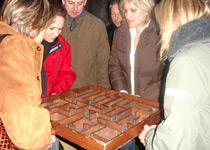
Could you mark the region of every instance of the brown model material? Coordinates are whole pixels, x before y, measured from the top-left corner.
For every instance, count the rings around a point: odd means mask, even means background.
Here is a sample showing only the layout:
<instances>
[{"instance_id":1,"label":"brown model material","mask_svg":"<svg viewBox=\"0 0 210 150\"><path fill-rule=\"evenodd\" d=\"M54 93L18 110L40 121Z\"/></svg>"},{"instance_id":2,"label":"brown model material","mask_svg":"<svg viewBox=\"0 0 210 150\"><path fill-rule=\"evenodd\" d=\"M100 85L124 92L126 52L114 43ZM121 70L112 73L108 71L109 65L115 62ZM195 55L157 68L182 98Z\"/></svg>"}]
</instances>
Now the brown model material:
<instances>
[{"instance_id":1,"label":"brown model material","mask_svg":"<svg viewBox=\"0 0 210 150\"><path fill-rule=\"evenodd\" d=\"M86 149L91 150L112 150L117 149L132 139L139 135L139 134L143 128L144 124L156 124L160 120L160 116L159 103L151 100L143 99L139 97L121 93L111 90L100 87L94 86L86 86L84 87L75 89L62 93L56 95L43 98L42 106L48 109L50 113L51 117L52 125L57 135Z\"/></svg>"}]
</instances>

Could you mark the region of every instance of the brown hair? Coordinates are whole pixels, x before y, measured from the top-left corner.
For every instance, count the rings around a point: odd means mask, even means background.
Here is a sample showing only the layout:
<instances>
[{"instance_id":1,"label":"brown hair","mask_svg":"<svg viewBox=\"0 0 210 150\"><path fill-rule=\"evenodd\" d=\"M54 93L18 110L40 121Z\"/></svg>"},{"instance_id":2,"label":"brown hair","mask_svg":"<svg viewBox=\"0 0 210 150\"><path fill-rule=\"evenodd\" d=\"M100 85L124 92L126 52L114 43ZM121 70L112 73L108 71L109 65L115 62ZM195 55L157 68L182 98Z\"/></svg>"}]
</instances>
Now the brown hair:
<instances>
[{"instance_id":1,"label":"brown hair","mask_svg":"<svg viewBox=\"0 0 210 150\"><path fill-rule=\"evenodd\" d=\"M57 16L61 16L61 17L65 18L67 14L67 11L66 10L58 0L48 0L50 4L51 15L52 19L51 17L51 22L52 24Z\"/></svg>"},{"instance_id":2,"label":"brown hair","mask_svg":"<svg viewBox=\"0 0 210 150\"><path fill-rule=\"evenodd\" d=\"M41 31L45 28L50 24L51 14L51 13L48 0L5 0L1 10L1 20L11 26L17 30L21 33L29 37L34 38L38 35L40 31Z\"/></svg>"}]
</instances>

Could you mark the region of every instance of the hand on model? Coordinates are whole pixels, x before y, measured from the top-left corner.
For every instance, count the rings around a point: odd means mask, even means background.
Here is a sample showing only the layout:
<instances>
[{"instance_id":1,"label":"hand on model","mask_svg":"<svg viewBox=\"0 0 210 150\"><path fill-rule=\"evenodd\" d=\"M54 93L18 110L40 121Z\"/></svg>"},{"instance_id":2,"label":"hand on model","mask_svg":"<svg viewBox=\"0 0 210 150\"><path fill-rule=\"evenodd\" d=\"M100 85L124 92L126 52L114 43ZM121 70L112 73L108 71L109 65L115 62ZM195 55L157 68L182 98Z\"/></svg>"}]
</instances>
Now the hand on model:
<instances>
[{"instance_id":1,"label":"hand on model","mask_svg":"<svg viewBox=\"0 0 210 150\"><path fill-rule=\"evenodd\" d=\"M143 145L146 146L146 139L145 138L147 133L151 128L155 128L157 126L155 125L150 126L146 124L145 126L144 124L144 128L138 137L139 137L140 140Z\"/></svg>"},{"instance_id":2,"label":"hand on model","mask_svg":"<svg viewBox=\"0 0 210 150\"><path fill-rule=\"evenodd\" d=\"M51 148L56 141L56 137L57 136L53 135L51 137L50 145L49 143L48 149Z\"/></svg>"}]
</instances>

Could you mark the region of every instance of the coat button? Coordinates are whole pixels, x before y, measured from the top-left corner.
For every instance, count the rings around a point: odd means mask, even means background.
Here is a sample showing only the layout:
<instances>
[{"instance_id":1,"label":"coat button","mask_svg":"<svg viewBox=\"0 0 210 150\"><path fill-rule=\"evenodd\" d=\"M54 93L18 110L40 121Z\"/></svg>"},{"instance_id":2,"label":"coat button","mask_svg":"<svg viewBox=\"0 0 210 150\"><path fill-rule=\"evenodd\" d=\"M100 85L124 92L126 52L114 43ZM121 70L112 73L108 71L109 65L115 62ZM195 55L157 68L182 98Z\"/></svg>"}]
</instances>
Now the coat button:
<instances>
[{"instance_id":1,"label":"coat button","mask_svg":"<svg viewBox=\"0 0 210 150\"><path fill-rule=\"evenodd\" d=\"M37 50L40 51L42 49L39 47L37 47Z\"/></svg>"},{"instance_id":2,"label":"coat button","mask_svg":"<svg viewBox=\"0 0 210 150\"><path fill-rule=\"evenodd\" d=\"M39 76L37 76L37 80L39 81Z\"/></svg>"}]
</instances>

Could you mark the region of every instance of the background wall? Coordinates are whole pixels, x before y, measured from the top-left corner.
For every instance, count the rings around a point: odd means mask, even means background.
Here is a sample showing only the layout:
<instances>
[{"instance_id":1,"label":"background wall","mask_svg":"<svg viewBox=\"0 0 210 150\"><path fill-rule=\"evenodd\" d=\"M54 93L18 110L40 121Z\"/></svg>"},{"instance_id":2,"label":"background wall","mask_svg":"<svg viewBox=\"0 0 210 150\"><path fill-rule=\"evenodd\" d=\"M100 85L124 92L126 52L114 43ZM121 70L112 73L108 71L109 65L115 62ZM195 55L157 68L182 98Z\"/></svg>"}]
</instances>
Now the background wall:
<instances>
[{"instance_id":1,"label":"background wall","mask_svg":"<svg viewBox=\"0 0 210 150\"><path fill-rule=\"evenodd\" d=\"M110 0L87 0L87 3L85 7L87 11L98 17L106 24L108 24L107 9L107 5L109 1ZM4 1L5 0L0 0L0 8L1 6ZM154 0L156 2L160 0ZM62 0L58 0L60 1Z\"/></svg>"},{"instance_id":2,"label":"background wall","mask_svg":"<svg viewBox=\"0 0 210 150\"><path fill-rule=\"evenodd\" d=\"M107 6L109 0L87 0L87 3L85 7L87 11L100 18L103 20L106 25L108 22L107 14L106 10ZM0 0L0 9L2 5L3 4L4 0ZM62 0L58 0L60 1Z\"/></svg>"},{"instance_id":3,"label":"background wall","mask_svg":"<svg viewBox=\"0 0 210 150\"><path fill-rule=\"evenodd\" d=\"M108 2L111 0L87 0L87 3L85 7L87 11L100 18L104 21L105 25L106 24L110 21L108 21L107 12L107 8ZM157 3L161 0L154 0L155 3Z\"/></svg>"},{"instance_id":4,"label":"background wall","mask_svg":"<svg viewBox=\"0 0 210 150\"><path fill-rule=\"evenodd\" d=\"M102 19L105 24L107 24L108 23L107 12L106 13L107 5L109 0L87 0L87 3L85 7L87 11L98 17Z\"/></svg>"},{"instance_id":5,"label":"background wall","mask_svg":"<svg viewBox=\"0 0 210 150\"><path fill-rule=\"evenodd\" d=\"M2 5L4 1L5 0L0 0L0 9Z\"/></svg>"}]
</instances>

